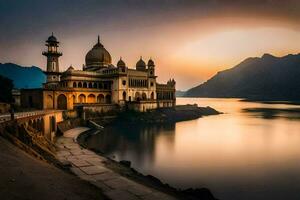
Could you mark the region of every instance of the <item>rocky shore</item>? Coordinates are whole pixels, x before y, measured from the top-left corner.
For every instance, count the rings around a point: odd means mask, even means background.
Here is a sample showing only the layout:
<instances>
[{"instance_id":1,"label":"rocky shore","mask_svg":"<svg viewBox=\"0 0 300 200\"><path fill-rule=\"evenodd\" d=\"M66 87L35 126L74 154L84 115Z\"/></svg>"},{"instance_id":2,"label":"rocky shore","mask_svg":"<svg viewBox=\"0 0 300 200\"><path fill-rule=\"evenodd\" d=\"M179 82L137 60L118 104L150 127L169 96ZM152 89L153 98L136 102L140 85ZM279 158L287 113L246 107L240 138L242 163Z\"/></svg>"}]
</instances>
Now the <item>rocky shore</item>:
<instances>
[{"instance_id":1,"label":"rocky shore","mask_svg":"<svg viewBox=\"0 0 300 200\"><path fill-rule=\"evenodd\" d=\"M112 122L113 123L115 124L120 123L133 123L131 124L138 123L150 124L157 123L173 123L181 121L191 120L199 118L205 116L222 114L222 113L210 107L199 107L195 104L196 105L180 105L173 108L163 108L141 113L141 112L130 111L122 112L117 115ZM106 123L106 121L97 120L97 122L101 124Z\"/></svg>"}]
</instances>

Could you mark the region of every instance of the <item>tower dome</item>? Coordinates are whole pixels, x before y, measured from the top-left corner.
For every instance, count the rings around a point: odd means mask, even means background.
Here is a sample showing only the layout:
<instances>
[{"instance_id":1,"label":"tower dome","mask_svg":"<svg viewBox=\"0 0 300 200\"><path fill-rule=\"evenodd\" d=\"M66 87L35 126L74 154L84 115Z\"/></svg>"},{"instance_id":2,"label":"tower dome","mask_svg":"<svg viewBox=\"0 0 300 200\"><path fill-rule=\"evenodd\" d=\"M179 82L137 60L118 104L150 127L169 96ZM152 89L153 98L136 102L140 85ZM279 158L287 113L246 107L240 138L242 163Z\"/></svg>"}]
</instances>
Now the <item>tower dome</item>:
<instances>
[{"instance_id":1,"label":"tower dome","mask_svg":"<svg viewBox=\"0 0 300 200\"><path fill-rule=\"evenodd\" d=\"M153 67L151 66L155 66L154 61L150 58L148 62L148 66Z\"/></svg>"},{"instance_id":2,"label":"tower dome","mask_svg":"<svg viewBox=\"0 0 300 200\"><path fill-rule=\"evenodd\" d=\"M146 64L143 60L141 56L140 60L136 63L136 70L140 70L141 71L146 70Z\"/></svg>"},{"instance_id":3,"label":"tower dome","mask_svg":"<svg viewBox=\"0 0 300 200\"><path fill-rule=\"evenodd\" d=\"M53 35L53 31L52 34L52 35L48 37L47 41L45 42L50 43L58 43L57 38Z\"/></svg>"},{"instance_id":4,"label":"tower dome","mask_svg":"<svg viewBox=\"0 0 300 200\"><path fill-rule=\"evenodd\" d=\"M104 47L100 42L99 35L98 37L98 41L93 47L86 55L85 59L86 65L86 70L90 70L92 71L97 70L102 68L107 67L112 64L112 59L110 54Z\"/></svg>"},{"instance_id":5,"label":"tower dome","mask_svg":"<svg viewBox=\"0 0 300 200\"><path fill-rule=\"evenodd\" d=\"M126 65L124 61L122 59L121 57L117 64L117 67L126 67Z\"/></svg>"}]
</instances>

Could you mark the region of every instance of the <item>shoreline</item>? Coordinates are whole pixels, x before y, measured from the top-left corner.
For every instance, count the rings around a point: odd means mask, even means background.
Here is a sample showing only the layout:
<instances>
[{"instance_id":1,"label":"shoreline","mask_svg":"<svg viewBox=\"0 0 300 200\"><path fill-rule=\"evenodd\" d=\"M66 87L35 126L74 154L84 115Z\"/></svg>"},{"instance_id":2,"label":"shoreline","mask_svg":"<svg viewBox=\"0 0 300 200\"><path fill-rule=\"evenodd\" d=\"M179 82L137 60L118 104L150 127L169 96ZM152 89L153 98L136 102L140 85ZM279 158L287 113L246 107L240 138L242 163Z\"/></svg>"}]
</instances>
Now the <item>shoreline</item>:
<instances>
[{"instance_id":1,"label":"shoreline","mask_svg":"<svg viewBox=\"0 0 300 200\"><path fill-rule=\"evenodd\" d=\"M65 136L61 136L56 143L57 149L57 159L67 167L73 174L95 186L102 190L106 196L113 200L117 200L121 197L125 199L162 199L171 200L180 199L173 194L153 188L130 179L123 174L115 171L108 167L107 163L111 163L108 159L92 151L82 147L74 138L89 131L94 130L86 127L76 127L65 132Z\"/></svg>"},{"instance_id":2,"label":"shoreline","mask_svg":"<svg viewBox=\"0 0 300 200\"><path fill-rule=\"evenodd\" d=\"M78 144L84 148L94 152L98 155L107 159L105 166L119 174L141 184L145 185L149 187L154 188L160 191L174 196L179 199L189 199L217 200L213 195L209 189L205 188L197 188L179 189L172 186L167 183L163 183L160 179L150 174L149 175L145 175L141 173L135 169L131 167L131 161L124 160L118 161L106 156L100 151L92 148L88 148L84 140L96 131L91 129L92 130L81 133L78 137Z\"/></svg>"},{"instance_id":3,"label":"shoreline","mask_svg":"<svg viewBox=\"0 0 300 200\"><path fill-rule=\"evenodd\" d=\"M135 169L131 167L131 161L123 160L117 161L104 155L100 150L89 148L85 142L86 138L93 134L98 130L92 130L81 133L78 137L77 142L84 148L90 150L94 152L98 155L107 158L106 167L112 170L119 174L142 184L159 190L174 195L180 199L195 199L214 200L216 199L208 188L197 188L179 189L171 186L167 183L163 183L160 179L151 175L145 175L141 173ZM120 115L112 120L113 121L97 120L96 122L105 128L108 126L115 126L126 123L127 124L134 124L138 123L146 125L157 124L161 124L174 123L182 121L193 120L205 116L223 114L210 107L199 107L196 105L184 105L182 106L176 106L175 109L160 109L150 112L143 113L131 112L125 112Z\"/></svg>"}]
</instances>

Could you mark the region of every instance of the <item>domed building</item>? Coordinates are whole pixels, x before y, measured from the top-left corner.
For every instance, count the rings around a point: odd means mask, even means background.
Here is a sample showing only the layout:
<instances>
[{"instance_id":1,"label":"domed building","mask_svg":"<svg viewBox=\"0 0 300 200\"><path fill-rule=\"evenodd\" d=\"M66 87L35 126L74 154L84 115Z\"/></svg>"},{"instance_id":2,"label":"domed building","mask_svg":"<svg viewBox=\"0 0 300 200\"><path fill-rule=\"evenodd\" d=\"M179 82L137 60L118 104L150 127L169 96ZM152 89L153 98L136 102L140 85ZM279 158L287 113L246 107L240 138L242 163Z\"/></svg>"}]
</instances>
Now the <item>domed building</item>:
<instances>
[{"instance_id":1,"label":"domed building","mask_svg":"<svg viewBox=\"0 0 300 200\"><path fill-rule=\"evenodd\" d=\"M150 58L147 63L140 57L136 64L135 68L129 68L121 57L116 66L113 64L111 55L101 42L99 36L96 44L87 52L82 70L77 69L71 65L64 71L60 71L59 66L59 57L63 55L58 50L58 39L52 34L46 41L47 50L42 53L47 59L47 65L45 73L48 78L42 89L22 90L21 95L21 103L23 107L31 107L41 109L49 109L70 110L78 108L86 110L90 110L102 113L117 109L133 109L139 111L145 111L162 107L172 107L176 105L175 90L175 83L174 79L170 79L166 84L160 84L156 82L155 66L154 61Z\"/></svg>"},{"instance_id":2,"label":"domed building","mask_svg":"<svg viewBox=\"0 0 300 200\"><path fill-rule=\"evenodd\" d=\"M86 55L85 60L85 68L82 70L91 71L96 71L107 67L112 66L112 59L110 54L104 47L100 42L100 39L98 35L98 41L93 47Z\"/></svg>"}]
</instances>

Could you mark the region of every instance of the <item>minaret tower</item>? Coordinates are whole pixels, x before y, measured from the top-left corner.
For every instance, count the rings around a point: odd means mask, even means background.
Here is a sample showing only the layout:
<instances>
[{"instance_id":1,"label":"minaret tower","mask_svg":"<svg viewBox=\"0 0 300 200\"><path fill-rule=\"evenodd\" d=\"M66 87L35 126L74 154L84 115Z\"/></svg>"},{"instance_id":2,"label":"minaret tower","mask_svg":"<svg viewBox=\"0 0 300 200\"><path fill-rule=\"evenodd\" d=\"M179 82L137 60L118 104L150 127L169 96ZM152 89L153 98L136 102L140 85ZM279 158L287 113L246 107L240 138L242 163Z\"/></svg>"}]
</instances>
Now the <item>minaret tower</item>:
<instances>
[{"instance_id":1,"label":"minaret tower","mask_svg":"<svg viewBox=\"0 0 300 200\"><path fill-rule=\"evenodd\" d=\"M47 69L45 73L47 76L47 80L45 85L49 86L53 86L57 85L60 79L59 64L59 57L62 56L62 53L57 51L58 45L59 43L56 38L52 32L52 35L48 37L48 38L45 45L48 49L42 53L43 55L47 57Z\"/></svg>"},{"instance_id":2,"label":"minaret tower","mask_svg":"<svg viewBox=\"0 0 300 200\"><path fill-rule=\"evenodd\" d=\"M153 60L152 59L151 57L148 62L148 76L151 77L155 77L155 65Z\"/></svg>"}]
</instances>

